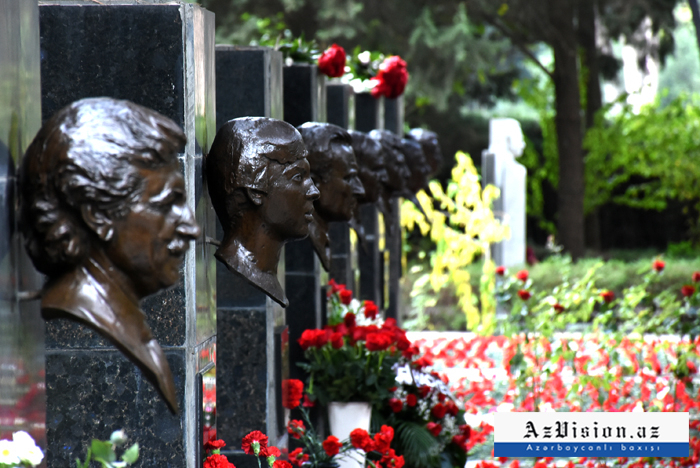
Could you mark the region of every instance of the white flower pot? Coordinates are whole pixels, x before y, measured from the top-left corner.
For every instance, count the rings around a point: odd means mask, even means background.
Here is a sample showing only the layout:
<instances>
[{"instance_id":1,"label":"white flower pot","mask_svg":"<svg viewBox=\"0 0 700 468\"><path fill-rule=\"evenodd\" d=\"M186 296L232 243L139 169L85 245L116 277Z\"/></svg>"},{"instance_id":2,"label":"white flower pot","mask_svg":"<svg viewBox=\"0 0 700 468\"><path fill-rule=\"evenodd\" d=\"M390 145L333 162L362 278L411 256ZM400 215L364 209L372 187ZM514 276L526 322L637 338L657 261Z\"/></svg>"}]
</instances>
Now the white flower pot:
<instances>
[{"instance_id":1,"label":"white flower pot","mask_svg":"<svg viewBox=\"0 0 700 468\"><path fill-rule=\"evenodd\" d=\"M363 429L369 432L371 415L371 404L366 402L350 402L346 403L332 402L328 406L328 411L330 427L330 432L341 441L349 438L352 431L357 428ZM338 458L339 468L363 468L365 464L365 454L362 450L352 449L345 453L343 457Z\"/></svg>"}]
</instances>

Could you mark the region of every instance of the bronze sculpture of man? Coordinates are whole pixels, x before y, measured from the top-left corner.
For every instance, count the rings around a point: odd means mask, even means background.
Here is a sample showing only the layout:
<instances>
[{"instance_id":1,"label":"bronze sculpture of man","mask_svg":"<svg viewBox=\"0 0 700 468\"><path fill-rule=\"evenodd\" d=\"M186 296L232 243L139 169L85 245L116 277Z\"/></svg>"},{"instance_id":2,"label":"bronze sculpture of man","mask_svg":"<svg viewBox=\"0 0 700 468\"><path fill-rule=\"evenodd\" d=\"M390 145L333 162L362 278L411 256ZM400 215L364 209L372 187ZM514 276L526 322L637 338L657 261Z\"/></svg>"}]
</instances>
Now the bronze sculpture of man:
<instances>
[{"instance_id":1,"label":"bronze sculpture of man","mask_svg":"<svg viewBox=\"0 0 700 468\"><path fill-rule=\"evenodd\" d=\"M433 175L437 173L443 161L443 157L436 133L432 131L420 128L412 128L406 135L406 137L420 143L426 156L431 169L431 174Z\"/></svg>"},{"instance_id":2,"label":"bronze sculpture of man","mask_svg":"<svg viewBox=\"0 0 700 468\"><path fill-rule=\"evenodd\" d=\"M313 122L308 122L298 127L309 153L308 158L311 169L311 176L320 193L319 199L315 201L314 221L310 230L310 239L326 271L330 270L330 243L328 235L328 223L336 221L349 221L353 216L359 197L366 195L358 176L358 170L350 136L346 130L341 127L332 124Z\"/></svg>"},{"instance_id":3,"label":"bronze sculpture of man","mask_svg":"<svg viewBox=\"0 0 700 468\"><path fill-rule=\"evenodd\" d=\"M418 191L428 189L428 179L431 169L426 156L421 145L417 142L410 139L404 138L400 140L401 142L401 147L409 169L410 175L406 183L409 195L409 198L415 199L415 195Z\"/></svg>"},{"instance_id":4,"label":"bronze sculpture of man","mask_svg":"<svg viewBox=\"0 0 700 468\"><path fill-rule=\"evenodd\" d=\"M404 155L402 151L401 138L389 131L376 129L369 132L369 136L377 140L381 143L384 150L384 157L387 174L387 180L383 187L382 194L379 201L379 208L386 214L390 213L389 202L390 198L408 195L407 182L410 176L410 172Z\"/></svg>"},{"instance_id":5,"label":"bronze sculpture of man","mask_svg":"<svg viewBox=\"0 0 700 468\"><path fill-rule=\"evenodd\" d=\"M219 129L206 160L207 182L213 205L224 230L224 237L215 255L231 271L240 275L284 307L289 304L277 277L277 268L282 247L287 240L305 238L308 234L314 208L314 200L318 199L319 192L311 180L306 148L299 132L288 123L274 119L257 117L245 117L229 121Z\"/></svg>"},{"instance_id":6,"label":"bronze sculpture of man","mask_svg":"<svg viewBox=\"0 0 700 468\"><path fill-rule=\"evenodd\" d=\"M198 237L200 230L186 201L185 187L177 157L186 140L183 133L174 122L151 110L130 102L106 98L91 98L78 101L60 110L41 128L24 157L20 175L21 205L21 224L28 252L37 269L48 276L41 303L44 318L62 317L82 322L104 335L139 365L156 385L173 411L178 407L172 375L162 350L153 337L138 303L142 298L177 283L183 258L190 241Z\"/></svg>"}]
</instances>

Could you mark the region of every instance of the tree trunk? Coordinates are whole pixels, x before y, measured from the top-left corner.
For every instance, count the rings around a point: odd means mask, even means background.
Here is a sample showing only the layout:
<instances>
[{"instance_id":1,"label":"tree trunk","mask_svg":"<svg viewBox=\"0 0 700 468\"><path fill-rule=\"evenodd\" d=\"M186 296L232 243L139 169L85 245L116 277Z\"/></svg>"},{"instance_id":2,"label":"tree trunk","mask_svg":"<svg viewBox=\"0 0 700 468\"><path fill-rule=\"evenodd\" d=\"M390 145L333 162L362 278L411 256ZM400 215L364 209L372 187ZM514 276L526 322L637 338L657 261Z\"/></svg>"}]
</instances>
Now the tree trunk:
<instances>
[{"instance_id":1,"label":"tree trunk","mask_svg":"<svg viewBox=\"0 0 700 468\"><path fill-rule=\"evenodd\" d=\"M579 2L578 15L578 36L581 49L581 62L587 73L583 76L587 77L586 86L585 125L586 131L594 125L595 114L602 108L602 96L600 82L600 74L598 56L598 51L596 43L596 3L592 0ZM597 251L601 251L601 236L599 218L599 210L595 208L585 216L585 238L586 246ZM585 159L585 152L582 157Z\"/></svg>"},{"instance_id":2,"label":"tree trunk","mask_svg":"<svg viewBox=\"0 0 700 468\"><path fill-rule=\"evenodd\" d=\"M698 45L700 51L700 10L698 6L698 0L688 0L692 12L692 16L696 34L696 38Z\"/></svg>"},{"instance_id":3,"label":"tree trunk","mask_svg":"<svg viewBox=\"0 0 700 468\"><path fill-rule=\"evenodd\" d=\"M575 10L572 0L553 0L550 4L552 19L551 24L557 25L557 40L551 41L554 53L555 68L554 75L556 115L555 119L558 143L559 161L559 185L558 189L559 213L558 226L560 242L574 260L582 257L584 253L584 169L582 155L582 126L577 58L577 40L573 22Z\"/></svg>"}]
</instances>

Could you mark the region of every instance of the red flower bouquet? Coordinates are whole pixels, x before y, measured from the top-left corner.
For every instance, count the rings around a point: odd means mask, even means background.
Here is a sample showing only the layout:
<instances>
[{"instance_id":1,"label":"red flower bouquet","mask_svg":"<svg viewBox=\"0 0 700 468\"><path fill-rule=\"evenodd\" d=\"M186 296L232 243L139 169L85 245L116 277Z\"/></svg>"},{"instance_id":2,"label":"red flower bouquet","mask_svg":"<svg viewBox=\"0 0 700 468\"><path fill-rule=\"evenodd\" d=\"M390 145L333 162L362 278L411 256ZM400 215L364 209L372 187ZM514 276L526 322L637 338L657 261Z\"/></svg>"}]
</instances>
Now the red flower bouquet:
<instances>
[{"instance_id":1,"label":"red flower bouquet","mask_svg":"<svg viewBox=\"0 0 700 468\"><path fill-rule=\"evenodd\" d=\"M344 73L346 62L346 53L344 49L336 44L333 44L322 53L318 60L318 67L321 72L330 77L341 77Z\"/></svg>"},{"instance_id":2,"label":"red flower bouquet","mask_svg":"<svg viewBox=\"0 0 700 468\"><path fill-rule=\"evenodd\" d=\"M375 84L371 91L372 96L376 98L383 96L390 98L397 98L404 92L409 76L406 62L399 56L390 56L385 59L380 66L377 75L372 80Z\"/></svg>"}]
</instances>

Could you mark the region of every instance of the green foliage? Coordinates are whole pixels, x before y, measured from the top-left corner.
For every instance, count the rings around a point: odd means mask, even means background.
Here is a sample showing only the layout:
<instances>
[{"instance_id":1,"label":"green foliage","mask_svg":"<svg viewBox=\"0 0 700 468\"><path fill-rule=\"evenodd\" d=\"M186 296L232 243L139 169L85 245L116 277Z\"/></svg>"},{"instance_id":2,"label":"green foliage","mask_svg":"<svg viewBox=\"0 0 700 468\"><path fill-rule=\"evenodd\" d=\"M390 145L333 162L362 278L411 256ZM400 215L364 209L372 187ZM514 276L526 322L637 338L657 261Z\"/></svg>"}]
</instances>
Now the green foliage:
<instances>
[{"instance_id":1,"label":"green foliage","mask_svg":"<svg viewBox=\"0 0 700 468\"><path fill-rule=\"evenodd\" d=\"M116 431L111 434L109 441L103 441L93 438L84 463L79 458L75 460L77 468L89 468L91 461L99 462L103 468L121 468L133 464L138 460L139 452L139 444L136 443L124 450L120 458L117 459L116 448L125 444L127 439L123 431Z\"/></svg>"},{"instance_id":2,"label":"green foliage","mask_svg":"<svg viewBox=\"0 0 700 468\"><path fill-rule=\"evenodd\" d=\"M427 468L436 466L439 462L440 449L440 445L436 439L430 433L426 428L424 423L408 421L394 421L395 437L395 441L397 453L403 455L405 459L409 461L410 466L416 468Z\"/></svg>"},{"instance_id":3,"label":"green foliage","mask_svg":"<svg viewBox=\"0 0 700 468\"><path fill-rule=\"evenodd\" d=\"M700 208L700 166L696 163L700 155L700 96L676 98L663 108L658 101L643 108L637 113L623 99L612 105L608 105L596 117L596 124L586 135L584 145L588 152L585 162L587 179L585 206L587 212L609 202L645 209L661 210L666 208L669 199L695 203L696 208Z\"/></svg>"}]
</instances>

